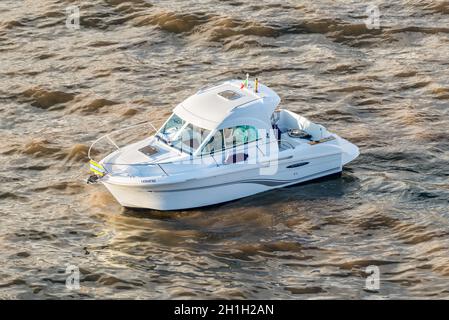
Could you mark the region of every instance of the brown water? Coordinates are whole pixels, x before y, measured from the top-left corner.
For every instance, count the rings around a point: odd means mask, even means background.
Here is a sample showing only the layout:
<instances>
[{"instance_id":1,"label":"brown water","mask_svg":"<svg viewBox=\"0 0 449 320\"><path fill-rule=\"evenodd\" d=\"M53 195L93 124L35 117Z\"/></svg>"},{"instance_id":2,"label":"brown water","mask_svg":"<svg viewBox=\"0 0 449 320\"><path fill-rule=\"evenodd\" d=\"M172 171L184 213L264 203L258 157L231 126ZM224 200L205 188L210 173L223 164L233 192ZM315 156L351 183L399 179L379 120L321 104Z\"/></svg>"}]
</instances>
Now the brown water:
<instances>
[{"instance_id":1,"label":"brown water","mask_svg":"<svg viewBox=\"0 0 449 320\"><path fill-rule=\"evenodd\" d=\"M0 1L0 262L0 298L290 298L449 298L449 133L449 1L380 1L381 29L368 29L364 23L366 5L356 1L190 1L98 0L92 1L6 0ZM360 146L361 156L348 166L341 177L279 190L205 209L166 213L123 210L101 185L87 185L86 151L91 142L101 134L151 118L159 124L176 104L206 84L244 76L247 71L280 93L284 108L303 114ZM365 291L366 266L377 265L382 276L378 292ZM81 3L81 30L66 28L66 6ZM65 285L67 265L77 265L81 273L81 290L69 291Z\"/></svg>"}]
</instances>

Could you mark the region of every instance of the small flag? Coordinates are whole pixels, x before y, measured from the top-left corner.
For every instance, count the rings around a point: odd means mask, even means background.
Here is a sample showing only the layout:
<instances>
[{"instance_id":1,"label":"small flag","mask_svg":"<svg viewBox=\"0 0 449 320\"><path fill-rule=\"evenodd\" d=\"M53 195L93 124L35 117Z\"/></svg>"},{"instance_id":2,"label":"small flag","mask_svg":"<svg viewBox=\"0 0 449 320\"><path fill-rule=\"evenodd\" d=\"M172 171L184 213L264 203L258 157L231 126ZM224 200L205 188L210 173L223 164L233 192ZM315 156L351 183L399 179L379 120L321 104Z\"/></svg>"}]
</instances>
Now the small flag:
<instances>
[{"instance_id":1,"label":"small flag","mask_svg":"<svg viewBox=\"0 0 449 320\"><path fill-rule=\"evenodd\" d=\"M249 75L247 72L246 76L246 80L243 81L240 88L241 89L246 88L244 87L248 88L249 82Z\"/></svg>"},{"instance_id":2,"label":"small flag","mask_svg":"<svg viewBox=\"0 0 449 320\"><path fill-rule=\"evenodd\" d=\"M91 171L98 175L102 177L103 176L106 174L106 171L103 166L99 164L93 160L90 160L89 165L90 163L90 171Z\"/></svg>"}]
</instances>

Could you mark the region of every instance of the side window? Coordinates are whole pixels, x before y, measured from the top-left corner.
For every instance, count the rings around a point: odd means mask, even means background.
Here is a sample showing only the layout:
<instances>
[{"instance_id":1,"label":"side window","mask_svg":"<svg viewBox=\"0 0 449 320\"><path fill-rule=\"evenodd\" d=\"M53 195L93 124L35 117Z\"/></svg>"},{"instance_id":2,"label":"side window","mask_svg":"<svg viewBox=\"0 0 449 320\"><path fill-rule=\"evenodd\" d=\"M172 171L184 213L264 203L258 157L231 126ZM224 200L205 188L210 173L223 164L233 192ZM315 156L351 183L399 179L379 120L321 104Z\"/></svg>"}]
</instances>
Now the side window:
<instances>
[{"instance_id":1,"label":"side window","mask_svg":"<svg viewBox=\"0 0 449 320\"><path fill-rule=\"evenodd\" d=\"M210 131L206 129L201 128L189 123L182 131L179 136L177 140L172 142L173 146L181 150L184 150L191 153L197 149L208 135L209 135Z\"/></svg>"},{"instance_id":2,"label":"side window","mask_svg":"<svg viewBox=\"0 0 449 320\"><path fill-rule=\"evenodd\" d=\"M202 155L206 155L213 154L222 150L224 147L223 130L218 130L211 138L208 143L204 146L202 151Z\"/></svg>"},{"instance_id":3,"label":"side window","mask_svg":"<svg viewBox=\"0 0 449 320\"><path fill-rule=\"evenodd\" d=\"M242 125L221 130L217 131L211 139L204 147L202 151L202 155L214 154L224 149L227 149L246 144L258 140L258 132L255 127L251 126Z\"/></svg>"},{"instance_id":4,"label":"side window","mask_svg":"<svg viewBox=\"0 0 449 320\"><path fill-rule=\"evenodd\" d=\"M243 126L238 126L231 128L225 129L224 132L226 144L226 148L229 148L249 143L258 140L258 133L256 128L252 126L242 125Z\"/></svg>"},{"instance_id":5,"label":"side window","mask_svg":"<svg viewBox=\"0 0 449 320\"><path fill-rule=\"evenodd\" d=\"M257 141L259 137L258 138L258 133L257 129L253 126L244 126L246 131L246 137L247 141L244 143L248 143L252 142Z\"/></svg>"}]
</instances>

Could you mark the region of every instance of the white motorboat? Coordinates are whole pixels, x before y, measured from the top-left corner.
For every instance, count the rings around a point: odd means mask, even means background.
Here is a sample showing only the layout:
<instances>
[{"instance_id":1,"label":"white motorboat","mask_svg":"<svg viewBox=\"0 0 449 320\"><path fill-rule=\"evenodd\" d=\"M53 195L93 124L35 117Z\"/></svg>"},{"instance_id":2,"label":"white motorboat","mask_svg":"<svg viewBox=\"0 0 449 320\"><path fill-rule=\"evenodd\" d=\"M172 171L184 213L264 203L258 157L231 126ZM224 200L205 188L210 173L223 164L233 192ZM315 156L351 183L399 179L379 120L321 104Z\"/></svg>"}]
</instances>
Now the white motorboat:
<instances>
[{"instance_id":1,"label":"white motorboat","mask_svg":"<svg viewBox=\"0 0 449 320\"><path fill-rule=\"evenodd\" d=\"M279 96L267 86L248 80L233 80L199 91L178 105L159 131L150 124L155 133L148 132L148 138L120 147L113 137L114 133L105 135L93 143L89 151L91 169L96 175L90 177L88 182L102 182L123 207L146 208L161 210L174 210L205 206L225 202L341 172L343 167L359 155L358 147L328 130L324 127L288 110L276 109L280 102ZM91 157L92 150L105 141L109 142L117 149L96 163ZM132 132L125 127L120 133Z\"/></svg>"}]
</instances>

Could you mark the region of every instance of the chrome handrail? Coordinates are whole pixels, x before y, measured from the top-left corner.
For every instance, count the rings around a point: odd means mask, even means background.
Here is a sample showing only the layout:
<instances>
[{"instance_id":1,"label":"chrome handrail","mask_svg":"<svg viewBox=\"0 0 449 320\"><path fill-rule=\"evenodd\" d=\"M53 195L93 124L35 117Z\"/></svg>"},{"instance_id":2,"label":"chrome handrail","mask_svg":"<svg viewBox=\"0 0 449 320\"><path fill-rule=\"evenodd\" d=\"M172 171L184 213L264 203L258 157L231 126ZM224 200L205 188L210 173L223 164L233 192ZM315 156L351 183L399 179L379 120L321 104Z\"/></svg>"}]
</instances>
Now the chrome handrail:
<instances>
[{"instance_id":1,"label":"chrome handrail","mask_svg":"<svg viewBox=\"0 0 449 320\"><path fill-rule=\"evenodd\" d=\"M148 125L156 132L158 131L156 127L149 121L144 122L140 123L130 126L116 130L102 136L94 141L89 148L88 153L88 158L95 161L91 156L91 152L94 146L104 139L105 139L116 148L117 151L121 149L115 141L111 138L111 134L112 135L128 130ZM110 163L106 162L101 165L108 166L106 165L115 166L157 166L167 177L168 174L161 165L165 163L145 163L129 164ZM167 164L169 163L171 162L167 162Z\"/></svg>"},{"instance_id":2,"label":"chrome handrail","mask_svg":"<svg viewBox=\"0 0 449 320\"><path fill-rule=\"evenodd\" d=\"M294 149L295 147L293 144L288 141L284 139L279 139L277 140L279 144L285 143L289 145L289 148Z\"/></svg>"},{"instance_id":3,"label":"chrome handrail","mask_svg":"<svg viewBox=\"0 0 449 320\"><path fill-rule=\"evenodd\" d=\"M152 128L153 130L157 132L157 130L155 126L149 121L145 121L145 122L140 123L130 126L113 131L102 136L94 141L91 145L88 150L88 154L87 155L90 160L94 160L91 156L91 152L94 145L95 145L99 142L104 139L106 139L118 150L120 150L120 147L114 142L110 136L114 134L116 134L123 131L149 124Z\"/></svg>"},{"instance_id":4,"label":"chrome handrail","mask_svg":"<svg viewBox=\"0 0 449 320\"><path fill-rule=\"evenodd\" d=\"M268 140L264 145L266 145L276 142L279 146L282 143L286 143L289 147L290 149L294 149L297 147L295 146L290 142L282 138L281 138L279 139Z\"/></svg>"}]
</instances>

